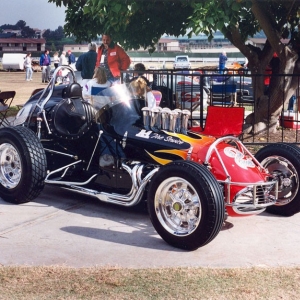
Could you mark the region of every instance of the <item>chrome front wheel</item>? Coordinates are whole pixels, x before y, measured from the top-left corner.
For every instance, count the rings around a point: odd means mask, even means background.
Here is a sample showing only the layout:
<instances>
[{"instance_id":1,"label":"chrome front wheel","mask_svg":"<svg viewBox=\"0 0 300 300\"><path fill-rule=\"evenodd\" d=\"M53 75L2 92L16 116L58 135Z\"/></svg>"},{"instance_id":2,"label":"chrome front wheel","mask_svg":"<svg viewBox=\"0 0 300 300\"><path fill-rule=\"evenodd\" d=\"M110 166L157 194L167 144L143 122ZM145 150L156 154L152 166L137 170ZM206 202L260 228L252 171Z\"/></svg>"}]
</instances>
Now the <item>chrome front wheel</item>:
<instances>
[{"instance_id":1,"label":"chrome front wheel","mask_svg":"<svg viewBox=\"0 0 300 300\"><path fill-rule=\"evenodd\" d=\"M188 250L194 250L205 245L215 238L219 232L223 224L225 212L223 193L217 181L211 173L203 166L190 161L178 161L163 166L153 177L150 184L147 203L151 221L154 227L158 233L166 242L175 247Z\"/></svg>"},{"instance_id":2,"label":"chrome front wheel","mask_svg":"<svg viewBox=\"0 0 300 300\"><path fill-rule=\"evenodd\" d=\"M156 215L163 227L171 234L185 236L194 232L198 226L202 216L202 212L200 199L194 187L189 182L184 179L176 177L171 177L162 182L157 189L154 202Z\"/></svg>"},{"instance_id":3,"label":"chrome front wheel","mask_svg":"<svg viewBox=\"0 0 300 300\"><path fill-rule=\"evenodd\" d=\"M4 143L0 145L0 182L5 188L10 189L15 188L19 183L21 179L22 169L21 163L20 156L16 148L11 145L12 144L6 143Z\"/></svg>"}]
</instances>

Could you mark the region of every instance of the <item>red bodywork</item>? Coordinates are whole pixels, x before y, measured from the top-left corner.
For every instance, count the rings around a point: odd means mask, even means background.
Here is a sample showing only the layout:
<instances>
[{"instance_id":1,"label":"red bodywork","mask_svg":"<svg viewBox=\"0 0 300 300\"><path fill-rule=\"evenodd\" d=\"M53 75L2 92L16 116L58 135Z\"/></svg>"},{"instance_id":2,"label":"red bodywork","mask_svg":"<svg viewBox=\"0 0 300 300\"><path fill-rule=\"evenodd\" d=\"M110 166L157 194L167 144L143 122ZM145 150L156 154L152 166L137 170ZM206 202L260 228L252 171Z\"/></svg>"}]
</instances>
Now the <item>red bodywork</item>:
<instances>
[{"instance_id":1,"label":"red bodywork","mask_svg":"<svg viewBox=\"0 0 300 300\"><path fill-rule=\"evenodd\" d=\"M270 176L261 166L237 138L231 137L225 137L217 140L215 137L198 134L196 135L201 137L201 139L194 139L189 136L179 134L175 134L181 139L190 143L192 151L188 150L192 153L186 152L186 158L201 164L207 165L213 175L224 188L224 198L228 215L233 216L247 216L259 213L263 210L259 209L255 210L241 211L234 208L237 195L242 191L253 185L265 184L271 180ZM235 146L226 142L233 139L237 145Z\"/></svg>"}]
</instances>

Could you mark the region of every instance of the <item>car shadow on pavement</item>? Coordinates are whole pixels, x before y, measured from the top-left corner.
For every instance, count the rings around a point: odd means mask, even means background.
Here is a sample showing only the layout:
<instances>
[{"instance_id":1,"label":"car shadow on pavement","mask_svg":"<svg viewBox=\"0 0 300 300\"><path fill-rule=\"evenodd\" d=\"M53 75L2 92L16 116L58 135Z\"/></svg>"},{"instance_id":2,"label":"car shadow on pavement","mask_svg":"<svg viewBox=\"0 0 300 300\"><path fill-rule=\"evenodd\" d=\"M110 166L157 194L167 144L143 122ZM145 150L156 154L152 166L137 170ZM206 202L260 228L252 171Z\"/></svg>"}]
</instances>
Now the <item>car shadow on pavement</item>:
<instances>
[{"instance_id":1,"label":"car shadow on pavement","mask_svg":"<svg viewBox=\"0 0 300 300\"><path fill-rule=\"evenodd\" d=\"M99 225L99 227L88 227L71 225L59 228L62 231L89 238L120 244L152 249L179 252L185 251L173 247L164 242L156 232L151 223L145 203L141 203L136 206L130 207L125 207L103 202L94 197L85 195L64 189L50 186L46 186L41 196L33 201L37 203L50 206L74 214L78 214L82 216L89 217L93 223ZM79 222L74 218L74 225Z\"/></svg>"}]
</instances>

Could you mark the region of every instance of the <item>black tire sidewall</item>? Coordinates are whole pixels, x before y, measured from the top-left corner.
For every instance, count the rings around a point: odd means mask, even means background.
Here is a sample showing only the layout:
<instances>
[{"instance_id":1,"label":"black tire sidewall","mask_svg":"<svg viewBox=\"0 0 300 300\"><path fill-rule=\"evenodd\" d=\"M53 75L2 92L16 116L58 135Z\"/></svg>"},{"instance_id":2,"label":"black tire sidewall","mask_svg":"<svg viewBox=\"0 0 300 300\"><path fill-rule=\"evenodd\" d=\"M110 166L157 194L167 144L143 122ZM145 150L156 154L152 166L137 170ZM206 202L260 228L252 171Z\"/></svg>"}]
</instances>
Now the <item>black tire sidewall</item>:
<instances>
[{"instance_id":1,"label":"black tire sidewall","mask_svg":"<svg viewBox=\"0 0 300 300\"><path fill-rule=\"evenodd\" d=\"M283 143L274 144L268 145L261 149L255 154L255 158L260 162L261 162L266 158L274 155L283 157L289 161L293 165L297 172L298 178L298 185L300 185L300 149L296 145L292 145ZM285 216L291 216L300 211L300 186L298 186L298 191L293 200L287 204L283 205L273 205L266 208L266 211L273 214Z\"/></svg>"},{"instance_id":2,"label":"black tire sidewall","mask_svg":"<svg viewBox=\"0 0 300 300\"><path fill-rule=\"evenodd\" d=\"M219 232L223 223L225 210L223 196L220 188L216 180L211 173L202 166L194 163L190 164L185 161L183 162L174 162L161 168L161 170L152 178L148 195L148 209L151 221L156 230L164 240L173 246L187 250L194 250L210 242ZM200 222L194 232L189 235L183 237L179 237L170 233L164 229L157 217L154 204L155 198L155 194L160 184L169 177L180 177L188 181L196 191L200 199L200 202L202 213ZM215 204L210 200L212 198L218 202L219 206ZM212 211L215 205L217 206L217 212ZM199 168L203 168L200 173ZM218 218L215 213L219 214Z\"/></svg>"},{"instance_id":3,"label":"black tire sidewall","mask_svg":"<svg viewBox=\"0 0 300 300\"><path fill-rule=\"evenodd\" d=\"M33 166L35 163L34 155L34 151L30 142L35 138L35 143L37 138L31 130L27 128L23 127L8 127L0 130L0 144L7 143L13 146L18 153L20 159L21 167L21 176L20 181L17 186L11 189L8 189L1 184L0 185L0 193L2 198L6 201L16 203L23 203L29 201L28 197L31 192L35 187L33 185ZM40 145L41 149L43 147Z\"/></svg>"}]
</instances>

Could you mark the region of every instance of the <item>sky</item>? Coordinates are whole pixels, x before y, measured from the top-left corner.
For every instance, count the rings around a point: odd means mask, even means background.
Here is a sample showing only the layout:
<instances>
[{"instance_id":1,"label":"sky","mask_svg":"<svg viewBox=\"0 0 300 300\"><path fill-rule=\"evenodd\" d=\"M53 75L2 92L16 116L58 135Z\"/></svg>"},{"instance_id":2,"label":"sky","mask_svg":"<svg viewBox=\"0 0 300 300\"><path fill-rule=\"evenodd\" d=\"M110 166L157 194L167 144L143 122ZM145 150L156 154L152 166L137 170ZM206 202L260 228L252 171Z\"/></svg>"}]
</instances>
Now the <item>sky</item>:
<instances>
[{"instance_id":1,"label":"sky","mask_svg":"<svg viewBox=\"0 0 300 300\"><path fill-rule=\"evenodd\" d=\"M48 0L0 0L1 7L0 12L0 25L7 24L15 25L19 20L23 20L26 22L26 26L33 28L54 30L58 28L58 26L64 26L65 12L65 7L58 7L53 3L48 3Z\"/></svg>"}]
</instances>

